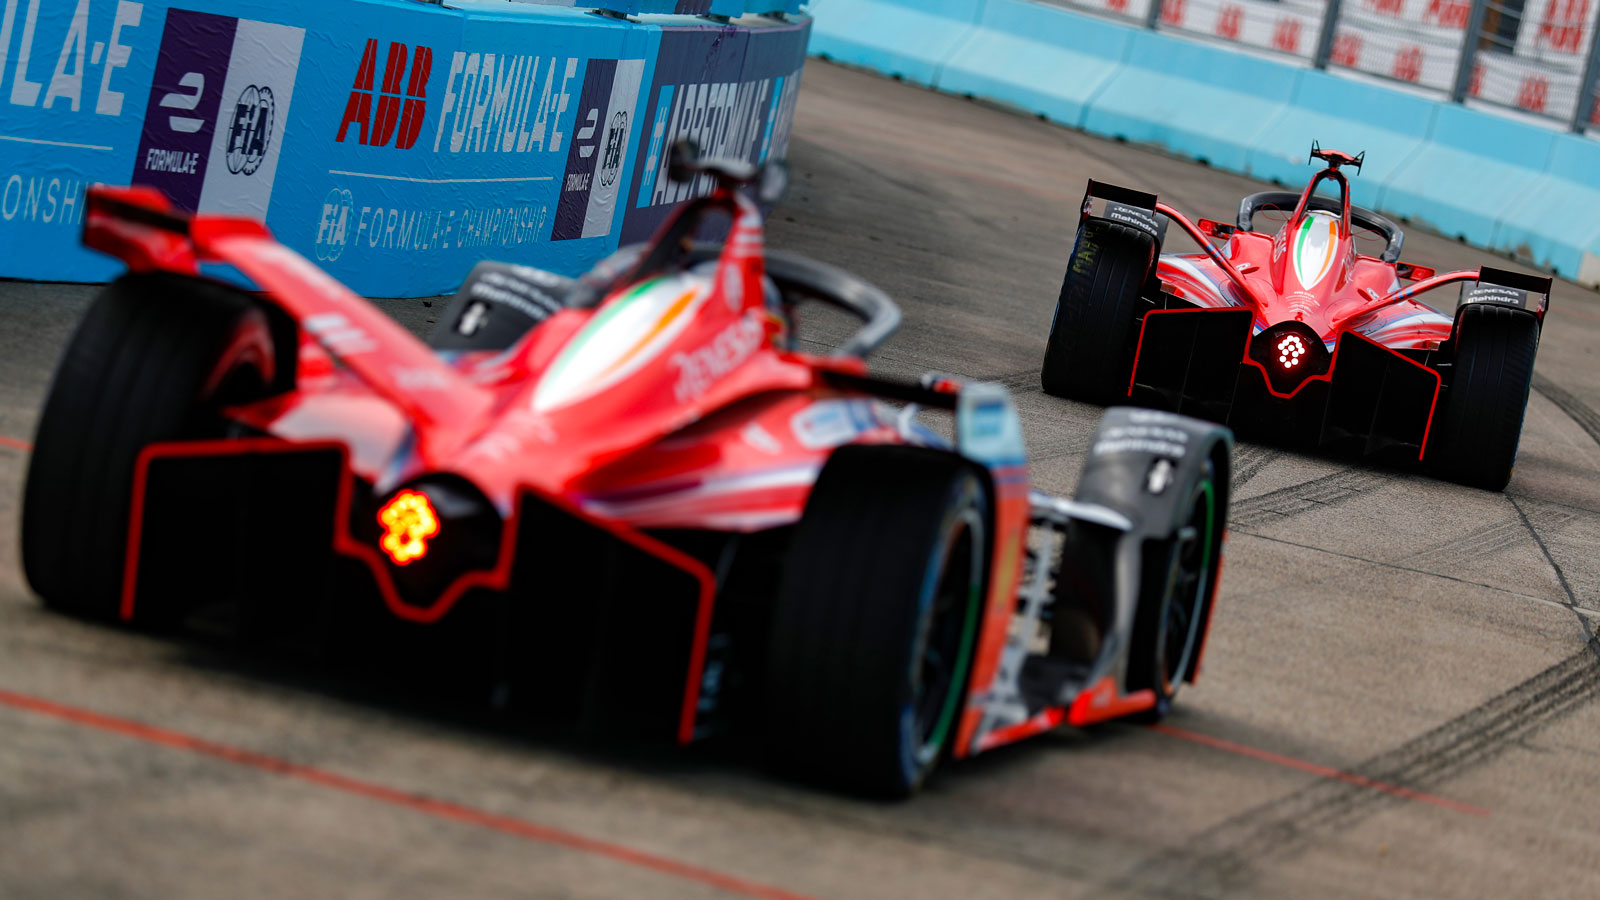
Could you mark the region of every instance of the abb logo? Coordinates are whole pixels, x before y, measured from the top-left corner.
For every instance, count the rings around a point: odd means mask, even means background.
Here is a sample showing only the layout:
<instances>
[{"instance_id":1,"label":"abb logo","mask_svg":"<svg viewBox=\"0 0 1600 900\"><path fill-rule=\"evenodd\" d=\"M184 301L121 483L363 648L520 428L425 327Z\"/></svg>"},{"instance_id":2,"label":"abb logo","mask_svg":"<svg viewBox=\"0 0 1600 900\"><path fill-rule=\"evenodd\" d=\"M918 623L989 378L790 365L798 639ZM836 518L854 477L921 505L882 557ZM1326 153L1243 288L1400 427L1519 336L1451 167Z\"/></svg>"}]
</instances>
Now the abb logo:
<instances>
[{"instance_id":1,"label":"abb logo","mask_svg":"<svg viewBox=\"0 0 1600 900\"><path fill-rule=\"evenodd\" d=\"M1366 5L1375 12L1398 17L1403 14L1404 0L1366 0Z\"/></svg>"},{"instance_id":2,"label":"abb logo","mask_svg":"<svg viewBox=\"0 0 1600 900\"><path fill-rule=\"evenodd\" d=\"M1186 12L1186 0L1166 0L1161 6L1161 23L1171 26L1181 26Z\"/></svg>"},{"instance_id":3,"label":"abb logo","mask_svg":"<svg viewBox=\"0 0 1600 900\"><path fill-rule=\"evenodd\" d=\"M432 48L419 45L410 54L409 81L407 77L408 47L402 43L390 42L381 87L375 90L378 41L368 38L336 138L336 142L344 142L351 125L358 126L357 140L361 145L386 146L393 140L397 149L410 149L417 141L426 111L426 88L433 58ZM374 95L378 101L375 115L372 108Z\"/></svg>"},{"instance_id":4,"label":"abb logo","mask_svg":"<svg viewBox=\"0 0 1600 900\"><path fill-rule=\"evenodd\" d=\"M1331 62L1337 65L1353 68L1358 67L1364 41L1359 33L1347 32L1337 35L1333 43L1330 58Z\"/></svg>"},{"instance_id":5,"label":"abb logo","mask_svg":"<svg viewBox=\"0 0 1600 900\"><path fill-rule=\"evenodd\" d=\"M1585 22L1589 15L1590 5L1588 0L1549 0L1539 29L1537 43L1556 51L1575 54L1579 52Z\"/></svg>"},{"instance_id":6,"label":"abb logo","mask_svg":"<svg viewBox=\"0 0 1600 900\"><path fill-rule=\"evenodd\" d=\"M1485 69L1481 63L1475 64L1471 75L1469 87L1469 95L1473 97L1480 96L1482 88Z\"/></svg>"},{"instance_id":7,"label":"abb logo","mask_svg":"<svg viewBox=\"0 0 1600 900\"><path fill-rule=\"evenodd\" d=\"M1534 112L1545 112L1548 98L1549 85L1547 79L1541 75L1535 75L1525 78L1520 87L1516 102L1518 107Z\"/></svg>"},{"instance_id":8,"label":"abb logo","mask_svg":"<svg viewBox=\"0 0 1600 900\"><path fill-rule=\"evenodd\" d=\"M1274 48L1290 53L1297 53L1302 30L1301 23L1296 19L1284 17L1279 19L1275 26L1272 40Z\"/></svg>"},{"instance_id":9,"label":"abb logo","mask_svg":"<svg viewBox=\"0 0 1600 900\"><path fill-rule=\"evenodd\" d=\"M1243 12L1242 8L1236 5L1229 5L1222 8L1215 27L1215 32L1218 36L1235 41L1239 36L1242 26Z\"/></svg>"},{"instance_id":10,"label":"abb logo","mask_svg":"<svg viewBox=\"0 0 1600 900\"><path fill-rule=\"evenodd\" d=\"M1415 45L1399 49L1395 56L1391 76L1402 81L1415 82L1420 78L1423 64L1423 54L1420 47Z\"/></svg>"},{"instance_id":11,"label":"abb logo","mask_svg":"<svg viewBox=\"0 0 1600 900\"><path fill-rule=\"evenodd\" d=\"M1128 5L1128 0L1107 0L1106 5L1107 10L1116 13L1125 13Z\"/></svg>"}]
</instances>

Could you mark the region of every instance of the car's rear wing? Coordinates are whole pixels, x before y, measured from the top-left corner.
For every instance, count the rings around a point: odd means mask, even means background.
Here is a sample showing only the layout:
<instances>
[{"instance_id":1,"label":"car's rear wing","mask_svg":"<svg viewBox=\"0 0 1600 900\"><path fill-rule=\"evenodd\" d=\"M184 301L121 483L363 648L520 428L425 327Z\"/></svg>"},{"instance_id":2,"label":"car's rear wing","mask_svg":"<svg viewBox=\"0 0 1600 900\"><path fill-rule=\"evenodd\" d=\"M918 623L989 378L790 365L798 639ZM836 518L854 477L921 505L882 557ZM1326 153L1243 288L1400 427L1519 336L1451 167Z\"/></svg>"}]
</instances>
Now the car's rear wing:
<instances>
[{"instance_id":1,"label":"car's rear wing","mask_svg":"<svg viewBox=\"0 0 1600 900\"><path fill-rule=\"evenodd\" d=\"M1164 240L1169 217L1157 212L1158 199L1157 195L1090 179L1088 183L1080 215L1080 222L1093 215L1137 228L1151 235L1160 247ZM1096 200L1101 202L1097 209Z\"/></svg>"},{"instance_id":2,"label":"car's rear wing","mask_svg":"<svg viewBox=\"0 0 1600 900\"><path fill-rule=\"evenodd\" d=\"M1550 277L1531 275L1486 266L1480 267L1477 281L1463 283L1457 305L1458 310L1470 304L1488 304L1533 312L1541 321L1549 304L1549 296L1553 281Z\"/></svg>"},{"instance_id":3,"label":"car's rear wing","mask_svg":"<svg viewBox=\"0 0 1600 900\"><path fill-rule=\"evenodd\" d=\"M188 213L176 208L154 188L95 185L88 189L82 237L84 245L121 259L133 272L166 271L200 278L202 263L220 263L231 266L259 288L259 296L285 312L299 331L309 336L379 396L389 401L417 425L433 427L420 430L418 443L423 450L447 433L463 440L488 413L492 399L487 392L461 377L409 331L295 252L277 242L263 224L253 219Z\"/></svg>"}]
</instances>

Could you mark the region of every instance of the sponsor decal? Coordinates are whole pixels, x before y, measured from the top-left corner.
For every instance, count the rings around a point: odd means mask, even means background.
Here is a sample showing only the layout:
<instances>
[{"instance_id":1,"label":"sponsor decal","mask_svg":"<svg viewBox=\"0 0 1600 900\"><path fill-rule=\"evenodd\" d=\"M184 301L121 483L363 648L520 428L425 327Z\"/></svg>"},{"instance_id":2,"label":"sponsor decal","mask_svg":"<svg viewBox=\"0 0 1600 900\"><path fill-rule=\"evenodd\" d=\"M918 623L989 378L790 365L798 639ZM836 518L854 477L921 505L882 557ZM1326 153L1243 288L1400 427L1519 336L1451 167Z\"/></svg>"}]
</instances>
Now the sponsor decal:
<instances>
[{"instance_id":1,"label":"sponsor decal","mask_svg":"<svg viewBox=\"0 0 1600 900\"><path fill-rule=\"evenodd\" d=\"M518 55L455 51L444 87L443 106L433 144L435 153L446 147L450 153L473 152L557 152L563 149L565 137L560 121L571 103L570 84L583 60L573 57Z\"/></svg>"},{"instance_id":2,"label":"sponsor decal","mask_svg":"<svg viewBox=\"0 0 1600 900\"><path fill-rule=\"evenodd\" d=\"M1105 216L1114 221L1137 228L1155 238L1158 246L1163 242L1167 224L1167 217L1151 211L1107 200L1105 207Z\"/></svg>"},{"instance_id":3,"label":"sponsor decal","mask_svg":"<svg viewBox=\"0 0 1600 900\"><path fill-rule=\"evenodd\" d=\"M691 138L706 156L759 164L770 158L785 158L798 93L805 34L804 29L773 29L763 34L664 28L660 53L652 83L642 105L644 119L634 157L628 205L621 238L624 243L646 239L678 203L710 193L714 180L704 175L689 183L676 183L668 177L668 150L678 139Z\"/></svg>"},{"instance_id":4,"label":"sponsor decal","mask_svg":"<svg viewBox=\"0 0 1600 900\"><path fill-rule=\"evenodd\" d=\"M548 207L541 205L433 208L404 208L356 205L351 190L335 187L326 194L317 220L314 243L317 259L331 262L339 259L351 245L369 251L386 250L425 251L456 249L510 248L538 242L548 220Z\"/></svg>"},{"instance_id":5,"label":"sponsor decal","mask_svg":"<svg viewBox=\"0 0 1600 900\"><path fill-rule=\"evenodd\" d=\"M230 173L237 174L254 175L266 157L266 151L270 144L275 111L271 89L263 86L249 85L236 101L228 132L226 160Z\"/></svg>"},{"instance_id":6,"label":"sponsor decal","mask_svg":"<svg viewBox=\"0 0 1600 900\"><path fill-rule=\"evenodd\" d=\"M632 120L644 67L644 60L590 60L578 105L574 137L569 152L551 238L557 241L608 235L611 230L620 191L620 176L628 146Z\"/></svg>"},{"instance_id":7,"label":"sponsor decal","mask_svg":"<svg viewBox=\"0 0 1600 900\"><path fill-rule=\"evenodd\" d=\"M84 193L88 183L81 179L31 175L26 177L20 173L11 173L0 186L0 221L68 225L79 225L82 220Z\"/></svg>"},{"instance_id":8,"label":"sponsor decal","mask_svg":"<svg viewBox=\"0 0 1600 900\"><path fill-rule=\"evenodd\" d=\"M791 429L797 441L806 449L813 450L835 447L853 440L861 433L873 429L880 424L870 403L864 400L831 399L815 402L794 415L790 421Z\"/></svg>"},{"instance_id":9,"label":"sponsor decal","mask_svg":"<svg viewBox=\"0 0 1600 900\"><path fill-rule=\"evenodd\" d=\"M354 209L354 201L350 190L335 188L329 191L324 200L314 245L317 259L332 262L341 256L349 241Z\"/></svg>"},{"instance_id":10,"label":"sponsor decal","mask_svg":"<svg viewBox=\"0 0 1600 900\"><path fill-rule=\"evenodd\" d=\"M358 65L348 100L336 134L336 142L344 143L354 125L356 143L371 146L394 146L399 149L409 149L414 146L420 134L427 107L426 90L433 59L432 48L422 45L411 48L401 42L391 42L387 50L382 81L377 81L378 40L368 37Z\"/></svg>"},{"instance_id":11,"label":"sponsor decal","mask_svg":"<svg viewBox=\"0 0 1600 900\"><path fill-rule=\"evenodd\" d=\"M680 403L698 399L715 383L749 358L764 342L766 335L764 319L760 315L749 314L727 326L707 343L693 350L674 354L669 361L678 373L674 390L675 398Z\"/></svg>"},{"instance_id":12,"label":"sponsor decal","mask_svg":"<svg viewBox=\"0 0 1600 900\"><path fill-rule=\"evenodd\" d=\"M1494 303L1524 308L1528 307L1528 293L1522 290L1483 282L1477 282L1464 286L1459 303Z\"/></svg>"},{"instance_id":13,"label":"sponsor decal","mask_svg":"<svg viewBox=\"0 0 1600 900\"><path fill-rule=\"evenodd\" d=\"M172 8L167 14L131 181L159 188L180 208L264 217L269 203L284 126L287 121L304 33L303 29Z\"/></svg>"},{"instance_id":14,"label":"sponsor decal","mask_svg":"<svg viewBox=\"0 0 1600 900\"><path fill-rule=\"evenodd\" d=\"M198 208L213 132L222 100L222 90L238 20L234 18L173 8L168 12L131 182L157 187L178 206L191 212Z\"/></svg>"},{"instance_id":15,"label":"sponsor decal","mask_svg":"<svg viewBox=\"0 0 1600 900\"><path fill-rule=\"evenodd\" d=\"M117 117L122 113L125 95L114 86L118 71L130 65L132 47L124 42L126 30L137 29L143 19L143 2L77 0L65 37L54 56L54 65L46 70L52 47L39 44L36 39L40 0L30 0L25 6L18 0L7 0L0 9L0 98L15 106L52 110L89 111L88 98L92 96L94 114ZM115 6L108 31L96 31L91 45L91 12ZM20 40L11 56L13 31L20 31ZM94 18L102 23L106 16L97 14Z\"/></svg>"},{"instance_id":16,"label":"sponsor decal","mask_svg":"<svg viewBox=\"0 0 1600 900\"><path fill-rule=\"evenodd\" d=\"M1172 419L1145 415L1129 415L1129 424L1107 428L1092 447L1091 452L1095 456L1136 452L1148 453L1180 459L1187 455L1189 435L1185 430L1164 424Z\"/></svg>"}]
</instances>

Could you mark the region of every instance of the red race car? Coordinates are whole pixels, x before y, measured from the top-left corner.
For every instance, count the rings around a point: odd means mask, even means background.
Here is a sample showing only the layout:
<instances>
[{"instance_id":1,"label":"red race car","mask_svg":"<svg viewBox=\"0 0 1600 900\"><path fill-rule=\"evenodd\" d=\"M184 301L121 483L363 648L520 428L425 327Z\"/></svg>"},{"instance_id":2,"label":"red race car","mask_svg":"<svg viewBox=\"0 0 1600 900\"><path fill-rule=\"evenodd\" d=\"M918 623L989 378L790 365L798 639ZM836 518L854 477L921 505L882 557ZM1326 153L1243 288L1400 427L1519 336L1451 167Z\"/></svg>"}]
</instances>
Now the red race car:
<instances>
[{"instance_id":1,"label":"red race car","mask_svg":"<svg viewBox=\"0 0 1600 900\"><path fill-rule=\"evenodd\" d=\"M1551 280L1492 268L1445 273L1400 261L1404 232L1385 216L1351 205L1343 166L1359 169L1364 158L1313 146L1311 156L1326 163L1300 194L1270 190L1244 197L1233 225L1202 219L1197 224L1150 194L1090 181L1048 341L1041 379L1046 393L1098 403L1129 402L1228 423L1241 433L1422 464L1441 477L1492 490L1504 489L1513 469ZM1456 283L1463 284L1453 315L1438 312L1414 299L1425 291ZM1162 254L1167 222L1175 222L1203 249L1200 253ZM1257 215L1277 213L1281 225L1272 235L1257 230ZM1316 192L1320 184L1338 188L1338 199Z\"/></svg>"},{"instance_id":2,"label":"red race car","mask_svg":"<svg viewBox=\"0 0 1600 900\"><path fill-rule=\"evenodd\" d=\"M66 351L41 418L22 514L26 577L49 608L137 625L191 624L224 605L243 622L333 634L332 649L395 646L394 667L423 681L472 675L497 702L584 726L654 732L688 743L741 726L764 735L774 763L791 773L881 795L909 794L945 755L962 758L1054 727L1166 711L1180 682L1195 678L1218 584L1232 441L1225 428L1151 410L1111 410L1100 427L1075 502L1031 492L1019 419L1004 387L933 379L919 385L872 377L861 360L896 329L900 313L881 291L834 268L764 248L756 185L773 177L739 165L704 162L680 147L672 169L702 189L648 245L625 250L578 281L515 265L480 264L424 343L248 220L176 213L154 190L94 188L86 205L85 243L122 258L131 270L99 296ZM793 350L795 304L820 300L866 323L831 356ZM919 406L954 412L953 442L916 420ZM720 246L691 241L714 218L729 228Z\"/></svg>"}]
</instances>

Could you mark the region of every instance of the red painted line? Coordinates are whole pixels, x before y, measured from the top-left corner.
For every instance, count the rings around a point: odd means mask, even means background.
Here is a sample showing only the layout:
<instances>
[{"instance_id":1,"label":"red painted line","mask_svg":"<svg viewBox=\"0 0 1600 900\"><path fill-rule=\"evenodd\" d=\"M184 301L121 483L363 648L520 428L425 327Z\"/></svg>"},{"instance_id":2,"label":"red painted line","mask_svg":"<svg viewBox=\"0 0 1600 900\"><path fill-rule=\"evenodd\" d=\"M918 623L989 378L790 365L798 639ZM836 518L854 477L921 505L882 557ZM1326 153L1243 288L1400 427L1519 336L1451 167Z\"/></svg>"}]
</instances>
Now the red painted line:
<instances>
[{"instance_id":1,"label":"red painted line","mask_svg":"<svg viewBox=\"0 0 1600 900\"><path fill-rule=\"evenodd\" d=\"M577 834L562 829L403 791L311 766L131 720L59 704L32 696L0 690L0 704L91 728L179 750L183 750L455 822L475 826L535 842L559 846L758 900L816 900L809 896L734 876L622 845Z\"/></svg>"},{"instance_id":2,"label":"red painted line","mask_svg":"<svg viewBox=\"0 0 1600 900\"><path fill-rule=\"evenodd\" d=\"M1147 726L1152 730L1169 736L1281 766L1344 782L1399 797L1429 804L1457 812L1486 817L1491 815L1491 810L1369 778L1356 774L1236 743L1212 736L1159 723Z\"/></svg>"},{"instance_id":3,"label":"red painted line","mask_svg":"<svg viewBox=\"0 0 1600 900\"><path fill-rule=\"evenodd\" d=\"M8 447L27 452L31 452L33 448L32 444L22 441L0 435L0 446Z\"/></svg>"}]
</instances>

